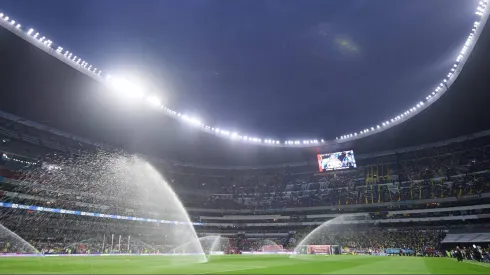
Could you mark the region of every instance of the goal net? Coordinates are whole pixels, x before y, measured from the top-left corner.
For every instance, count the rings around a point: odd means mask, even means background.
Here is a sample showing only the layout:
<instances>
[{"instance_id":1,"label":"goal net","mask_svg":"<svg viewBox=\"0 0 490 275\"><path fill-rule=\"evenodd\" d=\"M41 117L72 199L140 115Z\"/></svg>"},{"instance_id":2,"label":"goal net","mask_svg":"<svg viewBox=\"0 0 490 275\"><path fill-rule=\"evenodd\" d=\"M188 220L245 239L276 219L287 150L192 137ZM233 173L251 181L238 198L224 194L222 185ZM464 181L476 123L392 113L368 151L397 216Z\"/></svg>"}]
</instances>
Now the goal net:
<instances>
[{"instance_id":1,"label":"goal net","mask_svg":"<svg viewBox=\"0 0 490 275\"><path fill-rule=\"evenodd\" d=\"M284 251L284 249L282 245L265 245L262 247L262 251L265 252L280 252Z\"/></svg>"}]
</instances>

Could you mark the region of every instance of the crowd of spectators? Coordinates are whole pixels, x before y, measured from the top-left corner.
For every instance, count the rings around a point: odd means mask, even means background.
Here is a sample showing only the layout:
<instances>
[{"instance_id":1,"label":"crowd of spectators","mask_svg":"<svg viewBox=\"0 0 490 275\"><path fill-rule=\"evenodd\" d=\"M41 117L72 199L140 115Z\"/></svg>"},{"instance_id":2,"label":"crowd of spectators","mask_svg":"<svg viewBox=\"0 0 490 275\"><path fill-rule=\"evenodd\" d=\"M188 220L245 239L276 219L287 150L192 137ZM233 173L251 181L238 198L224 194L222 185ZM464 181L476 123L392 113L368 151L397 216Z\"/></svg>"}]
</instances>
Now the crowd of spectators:
<instances>
[{"instance_id":1,"label":"crowd of spectators","mask_svg":"<svg viewBox=\"0 0 490 275\"><path fill-rule=\"evenodd\" d=\"M241 251L284 251L293 251L307 235L306 241L301 245L339 245L344 252L355 253L365 253L369 251L386 252L390 254L401 252L391 252L396 250L411 255L439 255L445 251L441 247L441 242L445 236L445 230L435 229L418 230L411 228L388 229L374 228L367 230L360 230L345 228L341 230L333 230L318 232L311 234L310 228L306 228L286 239L268 239L235 237L225 238L212 248L214 252L221 251L228 254L237 253ZM111 235L96 235L92 234L92 238L84 239L76 238L76 235L62 237L54 235L50 238L36 239L38 238L26 239L31 245L41 253L48 254L132 253L140 254L145 253L186 253L185 247L177 243L172 245L166 244L164 240L156 240L150 244L133 237L115 234ZM0 238L0 253L38 253L32 249L28 249L19 239L9 238ZM211 245L205 245L202 241L204 253L211 253Z\"/></svg>"},{"instance_id":2,"label":"crowd of spectators","mask_svg":"<svg viewBox=\"0 0 490 275\"><path fill-rule=\"evenodd\" d=\"M490 245L482 247L483 246L473 244L469 246L457 246L452 249L446 251L446 256L449 257L455 258L459 261L470 260L478 261L479 262L490 263Z\"/></svg>"},{"instance_id":3,"label":"crowd of spectators","mask_svg":"<svg viewBox=\"0 0 490 275\"><path fill-rule=\"evenodd\" d=\"M445 236L445 231L440 229L426 229L422 230L413 228L387 229L374 228L363 230L358 230L342 227L341 229L333 230L320 230L310 235L310 228L297 233L293 240L289 245L294 246L299 241L308 236L306 244L320 244L341 245L346 251L386 251L386 249L401 249L415 255L416 253L424 255L440 251L440 244Z\"/></svg>"},{"instance_id":4,"label":"crowd of spectators","mask_svg":"<svg viewBox=\"0 0 490 275\"><path fill-rule=\"evenodd\" d=\"M323 173L317 173L314 165L281 166L250 170L214 169L205 169L175 166L161 168L170 184L176 191L186 207L228 209L276 209L297 207L327 206L361 204L392 203L423 199L477 197L486 192L490 192L490 139L484 138L398 153L394 152L380 156L367 157L357 160L359 168L354 170ZM30 166L43 167L50 170L37 162L30 162L27 166L24 160L2 154L0 162L0 176L18 178L23 182L34 181L43 185L30 184L11 188L8 190L53 199L48 202L63 207L82 209L89 211L90 207L79 202L87 202L102 205L104 209L119 213L129 208L140 209L150 200L134 200L127 197L138 192L128 187L123 195L118 191L116 196L102 196L105 192L93 192L98 188L91 189L88 180L68 184L59 179L67 178L67 172L58 177L55 170L37 174L30 172L23 176L14 171L5 169L23 165L28 167L20 170L29 172ZM90 159L83 160L67 160L79 164L85 162L90 167L95 166ZM84 175L89 178L94 175ZM95 193L101 196L95 198Z\"/></svg>"},{"instance_id":5,"label":"crowd of spectators","mask_svg":"<svg viewBox=\"0 0 490 275\"><path fill-rule=\"evenodd\" d=\"M490 147L486 144L463 144L458 143L439 147L381 157L359 160L359 169L352 171L331 172L326 174L301 171L292 172L285 168L249 174L236 173L230 176L213 177L208 175L186 174L182 172L173 176L180 185L188 182L201 183L194 186L208 193L215 188L214 193L207 197L195 196L189 206L205 205L211 208L238 209L247 208L255 209L272 208L324 206L356 204L368 204L451 197L461 198L470 196L477 197L486 192L490 192Z\"/></svg>"}]
</instances>

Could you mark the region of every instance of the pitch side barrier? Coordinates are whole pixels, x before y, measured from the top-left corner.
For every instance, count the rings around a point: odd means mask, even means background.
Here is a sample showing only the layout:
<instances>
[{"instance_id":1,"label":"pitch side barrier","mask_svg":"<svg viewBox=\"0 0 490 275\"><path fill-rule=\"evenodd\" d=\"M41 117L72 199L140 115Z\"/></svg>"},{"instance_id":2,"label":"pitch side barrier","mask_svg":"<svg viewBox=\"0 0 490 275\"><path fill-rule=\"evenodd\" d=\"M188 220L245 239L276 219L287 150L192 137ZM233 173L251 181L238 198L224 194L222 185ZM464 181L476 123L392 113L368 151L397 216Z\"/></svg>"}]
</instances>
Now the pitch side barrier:
<instances>
[{"instance_id":1,"label":"pitch side barrier","mask_svg":"<svg viewBox=\"0 0 490 275\"><path fill-rule=\"evenodd\" d=\"M271 252L253 251L242 251L241 254L244 255L289 255L296 254L296 252L292 251L285 251Z\"/></svg>"},{"instance_id":2,"label":"pitch side barrier","mask_svg":"<svg viewBox=\"0 0 490 275\"><path fill-rule=\"evenodd\" d=\"M203 253L184 253L180 254L166 253L116 253L113 254L109 253L102 253L80 254L40 254L42 253L36 254L25 254L9 253L0 254L0 258L3 257L81 257L104 256L169 256L174 257L183 256L187 256L206 255Z\"/></svg>"}]
</instances>

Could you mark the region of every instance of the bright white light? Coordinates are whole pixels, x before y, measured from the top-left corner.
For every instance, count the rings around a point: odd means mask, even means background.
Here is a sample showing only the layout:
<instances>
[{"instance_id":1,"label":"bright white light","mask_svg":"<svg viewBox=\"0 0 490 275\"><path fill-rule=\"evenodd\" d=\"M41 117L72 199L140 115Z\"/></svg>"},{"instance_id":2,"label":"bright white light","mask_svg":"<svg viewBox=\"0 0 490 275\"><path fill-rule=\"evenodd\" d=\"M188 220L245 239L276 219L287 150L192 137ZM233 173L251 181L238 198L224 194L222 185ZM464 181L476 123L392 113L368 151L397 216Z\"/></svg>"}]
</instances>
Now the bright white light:
<instances>
[{"instance_id":1,"label":"bright white light","mask_svg":"<svg viewBox=\"0 0 490 275\"><path fill-rule=\"evenodd\" d=\"M154 96L150 96L146 97L146 102L151 106L155 107L159 107L161 104L161 103L160 99Z\"/></svg>"},{"instance_id":2,"label":"bright white light","mask_svg":"<svg viewBox=\"0 0 490 275\"><path fill-rule=\"evenodd\" d=\"M122 96L124 97L141 99L143 98L145 94L143 90L138 86L133 83L132 82L122 78L112 78L110 81L111 86Z\"/></svg>"},{"instance_id":3,"label":"bright white light","mask_svg":"<svg viewBox=\"0 0 490 275\"><path fill-rule=\"evenodd\" d=\"M16 28L20 28L21 26L21 24L17 24Z\"/></svg>"}]
</instances>

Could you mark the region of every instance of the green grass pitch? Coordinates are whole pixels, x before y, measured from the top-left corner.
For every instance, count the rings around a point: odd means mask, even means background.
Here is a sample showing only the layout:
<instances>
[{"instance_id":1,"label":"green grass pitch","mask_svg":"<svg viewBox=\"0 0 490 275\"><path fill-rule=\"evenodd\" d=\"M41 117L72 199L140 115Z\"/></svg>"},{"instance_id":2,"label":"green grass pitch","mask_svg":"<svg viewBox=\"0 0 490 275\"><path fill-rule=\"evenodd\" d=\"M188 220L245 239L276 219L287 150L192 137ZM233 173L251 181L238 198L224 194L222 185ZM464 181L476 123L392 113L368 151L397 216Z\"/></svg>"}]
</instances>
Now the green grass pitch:
<instances>
[{"instance_id":1,"label":"green grass pitch","mask_svg":"<svg viewBox=\"0 0 490 275\"><path fill-rule=\"evenodd\" d=\"M208 262L198 264L188 263L179 256L121 256L77 257L34 257L0 258L0 273L7 274L25 274L31 273L43 274L68 273L89 274L490 274L490 264L471 262L458 263L455 259L445 258L439 258L364 256L306 256L299 259L283 255L226 255L222 256L211 256Z\"/></svg>"}]
</instances>

